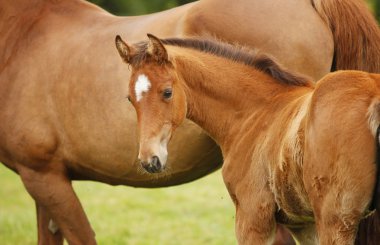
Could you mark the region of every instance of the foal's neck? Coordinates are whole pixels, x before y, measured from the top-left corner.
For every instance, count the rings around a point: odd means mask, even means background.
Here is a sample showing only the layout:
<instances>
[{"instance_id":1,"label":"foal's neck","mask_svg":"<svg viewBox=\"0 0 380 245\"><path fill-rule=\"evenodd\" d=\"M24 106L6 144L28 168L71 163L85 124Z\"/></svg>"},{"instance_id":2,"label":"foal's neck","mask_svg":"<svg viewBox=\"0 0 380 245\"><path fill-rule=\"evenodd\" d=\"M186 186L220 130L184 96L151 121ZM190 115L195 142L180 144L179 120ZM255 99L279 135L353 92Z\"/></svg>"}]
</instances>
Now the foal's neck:
<instances>
[{"instance_id":1,"label":"foal's neck","mask_svg":"<svg viewBox=\"0 0 380 245\"><path fill-rule=\"evenodd\" d=\"M191 60L184 56L180 56L176 58L177 67L185 83L185 88L188 106L188 110L187 117L196 123L208 132L221 147L224 152L231 143L231 139L242 130L243 125L247 125L247 120L258 120L260 114L275 114L279 112L289 103L312 89L307 86L303 87L299 86L291 86L276 81L270 76L249 66L242 64L220 57L194 51L197 54L193 56Z\"/></svg>"}]
</instances>

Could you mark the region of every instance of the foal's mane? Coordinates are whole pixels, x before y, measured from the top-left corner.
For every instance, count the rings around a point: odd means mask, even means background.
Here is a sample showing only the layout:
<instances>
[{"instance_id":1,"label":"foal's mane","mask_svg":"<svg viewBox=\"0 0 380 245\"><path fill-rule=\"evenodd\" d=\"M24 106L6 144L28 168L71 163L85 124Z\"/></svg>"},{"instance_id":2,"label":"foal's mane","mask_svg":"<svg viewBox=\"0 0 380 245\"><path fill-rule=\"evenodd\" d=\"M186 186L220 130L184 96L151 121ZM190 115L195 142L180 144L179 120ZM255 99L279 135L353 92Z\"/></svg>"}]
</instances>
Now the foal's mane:
<instances>
[{"instance_id":1,"label":"foal's mane","mask_svg":"<svg viewBox=\"0 0 380 245\"><path fill-rule=\"evenodd\" d=\"M268 55L260 53L256 50L241 46L234 46L230 44L210 39L186 38L170 38L166 39L161 39L162 44L192 49L211 54L216 56L225 58L252 67L257 70L264 72L283 84L297 86L306 86L310 85L309 79L300 75L290 72L284 68ZM137 52L132 62L136 64L140 64L150 56L147 52L147 42L140 42L135 45Z\"/></svg>"}]
</instances>

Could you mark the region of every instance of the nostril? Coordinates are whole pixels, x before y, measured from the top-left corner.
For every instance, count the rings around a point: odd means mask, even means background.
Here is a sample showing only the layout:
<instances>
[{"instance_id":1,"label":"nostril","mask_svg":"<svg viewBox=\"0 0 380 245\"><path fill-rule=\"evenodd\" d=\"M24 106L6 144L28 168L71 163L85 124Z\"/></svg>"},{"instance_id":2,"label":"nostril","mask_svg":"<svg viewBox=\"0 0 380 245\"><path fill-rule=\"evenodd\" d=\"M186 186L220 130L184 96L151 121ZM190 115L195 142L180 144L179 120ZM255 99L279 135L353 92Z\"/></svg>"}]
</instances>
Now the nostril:
<instances>
[{"instance_id":1,"label":"nostril","mask_svg":"<svg viewBox=\"0 0 380 245\"><path fill-rule=\"evenodd\" d=\"M161 163L158 157L157 156L153 156L152 159L152 164L155 168L157 170L161 169Z\"/></svg>"}]
</instances>

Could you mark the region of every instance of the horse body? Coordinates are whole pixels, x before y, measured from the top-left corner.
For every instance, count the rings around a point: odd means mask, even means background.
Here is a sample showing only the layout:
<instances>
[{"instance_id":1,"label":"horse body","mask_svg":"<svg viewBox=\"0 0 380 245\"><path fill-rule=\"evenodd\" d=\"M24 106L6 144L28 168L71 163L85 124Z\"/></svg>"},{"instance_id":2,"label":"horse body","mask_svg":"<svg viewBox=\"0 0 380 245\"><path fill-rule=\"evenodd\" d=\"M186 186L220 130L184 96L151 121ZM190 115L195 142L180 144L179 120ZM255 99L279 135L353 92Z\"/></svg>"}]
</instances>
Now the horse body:
<instances>
[{"instance_id":1,"label":"horse body","mask_svg":"<svg viewBox=\"0 0 380 245\"><path fill-rule=\"evenodd\" d=\"M3 105L1 112L4 121L1 128L3 145L7 146L5 151L12 155L12 159L2 156L2 162L13 169L18 169L13 162L31 158L41 165L44 157L55 156L63 160L70 171L73 179L92 179L114 184L126 184L136 186L163 186L183 183L208 173L220 165L219 151L213 142L196 126L189 122L182 132L185 137L192 135L187 142L187 150L178 155L178 162L184 163L180 169L173 169L173 175L153 179L134 167L137 155L137 138L135 130L135 119L126 98L128 84L124 82L129 73L121 68L117 55L108 55L114 51L112 43L114 34L118 32L128 32L131 25L137 27L140 23L134 18L128 19L116 18L89 4L78 2L86 7L79 9L75 1L63 6L48 4L42 9L44 18L38 18L33 25L33 32L29 31L3 69L1 87L1 94ZM165 28L157 28L167 35L178 35L174 26L169 28L165 24ZM130 36L137 39L144 33L136 31ZM54 65L57 60L64 60L64 67ZM83 46L83 40L92 39L92 44ZM170 13L158 15L169 19ZM181 136L176 145L183 145ZM108 42L108 48L98 48ZM36 150L30 149L29 145L36 146ZM102 61L96 61L96 57L102 57ZM19 64L22 59L22 73ZM182 13L175 11L175 16ZM193 155L197 151L197 158Z\"/></svg>"},{"instance_id":2,"label":"horse body","mask_svg":"<svg viewBox=\"0 0 380 245\"><path fill-rule=\"evenodd\" d=\"M366 213L372 198L376 176L375 154L376 130L380 124L380 83L377 76L362 72L337 72L322 79L315 88L305 79L288 73L267 57L262 55L247 57L248 50L237 50L232 47L201 40L167 39L162 41L151 35L148 43L129 46L118 39L116 41L120 54L133 67L129 88L132 103L137 112L140 138L140 158L145 168L151 172L160 172L165 166L165 157L147 142L158 137L164 147L173 131L187 117L205 129L221 147L224 157L223 178L236 208L236 233L239 244L267 244L272 241L276 223L281 223L288 227L301 244L353 244L360 220ZM137 97L137 84L141 75L145 75L150 87Z\"/></svg>"},{"instance_id":3,"label":"horse body","mask_svg":"<svg viewBox=\"0 0 380 245\"><path fill-rule=\"evenodd\" d=\"M21 2L4 3L3 10L10 15L4 15L3 30L8 29L1 43L4 47L1 84L2 100L17 104L3 107L2 115L4 119L3 140L9 147L4 150L10 154L24 154L18 158L30 158L23 148L8 145L14 142L16 146L21 138L30 137L28 145L38 145L47 148L36 153L38 158L55 151L68 164L73 179L92 179L114 184L125 184L137 186L163 186L186 182L199 177L220 166L220 154L214 143L195 126L189 122L177 135L199 135L188 140L188 151L180 150L178 155L179 169L173 169L172 174L159 177L152 181L149 177L136 170L135 163L137 151L135 130L128 130L134 127L135 123L131 109L123 99L126 95L127 87L123 78L128 77L129 72L124 70L112 55L112 41L115 33L128 33L128 39L134 41L140 40L146 32L153 31L162 37L192 35L207 35L206 32L232 42L238 40L249 45L258 45L273 53L290 66L316 77L320 76L330 70L332 50L327 43L332 43L329 32L315 11L310 14L311 6L304 11L314 18L307 25L319 25L315 34L301 36L323 41L315 43L321 48L310 48L310 52L317 50L323 50L320 55L307 55L315 58L321 67L300 57L289 55L302 43L311 43L300 36L296 37L288 30L283 38L290 40L288 48L280 55L277 44L271 45L266 41L264 45L255 39L251 29L243 29L253 26L261 27L263 25L249 25L236 18L240 13L241 7L232 3L216 4L212 1L193 3L170 10L145 16L131 17L115 17L85 2L75 1L60 2L56 4L46 1L37 1L20 4ZM217 13L223 13L223 8L230 9L240 33L239 37L214 23L225 19ZM267 40L271 35L266 28L254 30ZM288 15L297 16L299 5L302 1L295 6L288 6L289 11ZM213 6L217 6L216 12L217 18L202 13ZM250 14L257 9L255 5L242 3L246 8L244 13ZM14 170L13 159L6 158L4 153L1 161ZM65 60L65 67L54 66L57 60ZM274 5L264 7L265 14L274 10ZM280 17L267 25L277 27ZM181 145L182 137L175 138L174 145ZM50 99L40 92L53 91ZM91 44L83 47L83 40L92 40ZM257 22L261 15L254 15L252 22ZM206 23L214 26L200 25L201 18ZM19 72L20 66L18 62L22 62L23 72ZM46 139L39 139L39 135L46 135ZM172 159L177 159L176 154L174 149ZM196 151L199 161L193 159ZM302 61L303 67L293 60ZM83 67L81 71L77 73L77 67ZM37 114L45 114L43 120ZM23 6L20 10L13 6ZM114 128L108 128L111 122ZM315 74L309 71L310 66ZM304 52L296 52L303 56ZM94 57L102 57L101 61ZM32 128L40 128L33 132ZM294 23L289 23L293 29Z\"/></svg>"}]
</instances>

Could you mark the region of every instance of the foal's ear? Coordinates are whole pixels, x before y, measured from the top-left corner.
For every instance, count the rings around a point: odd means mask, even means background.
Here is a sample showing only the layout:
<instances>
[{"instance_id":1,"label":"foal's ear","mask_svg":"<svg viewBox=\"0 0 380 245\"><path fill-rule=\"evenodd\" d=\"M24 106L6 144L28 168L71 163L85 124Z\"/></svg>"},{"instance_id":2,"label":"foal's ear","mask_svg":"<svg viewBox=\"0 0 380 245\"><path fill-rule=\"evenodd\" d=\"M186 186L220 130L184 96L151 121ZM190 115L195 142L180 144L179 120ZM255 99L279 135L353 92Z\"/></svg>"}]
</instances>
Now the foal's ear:
<instances>
[{"instance_id":1,"label":"foal's ear","mask_svg":"<svg viewBox=\"0 0 380 245\"><path fill-rule=\"evenodd\" d=\"M130 63L131 62L132 52L131 52L132 50L122 39L118 34L115 39L115 41L116 47L121 57L126 63Z\"/></svg>"},{"instance_id":2,"label":"foal's ear","mask_svg":"<svg viewBox=\"0 0 380 245\"><path fill-rule=\"evenodd\" d=\"M160 63L164 63L164 62L168 61L168 55L166 50L163 44L160 39L153 35L148 33L147 35L149 39L148 46L148 53L152 55L155 60Z\"/></svg>"}]
</instances>

